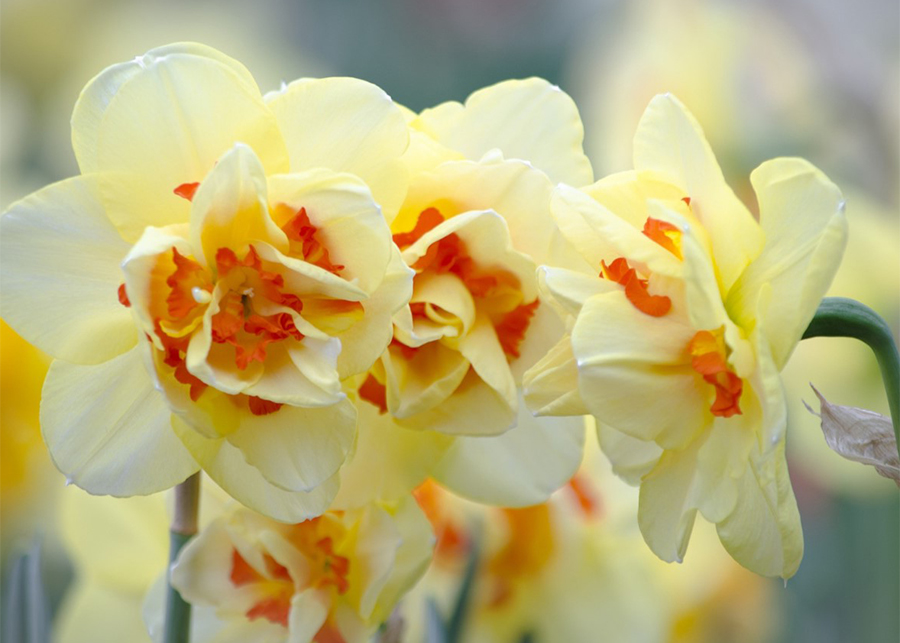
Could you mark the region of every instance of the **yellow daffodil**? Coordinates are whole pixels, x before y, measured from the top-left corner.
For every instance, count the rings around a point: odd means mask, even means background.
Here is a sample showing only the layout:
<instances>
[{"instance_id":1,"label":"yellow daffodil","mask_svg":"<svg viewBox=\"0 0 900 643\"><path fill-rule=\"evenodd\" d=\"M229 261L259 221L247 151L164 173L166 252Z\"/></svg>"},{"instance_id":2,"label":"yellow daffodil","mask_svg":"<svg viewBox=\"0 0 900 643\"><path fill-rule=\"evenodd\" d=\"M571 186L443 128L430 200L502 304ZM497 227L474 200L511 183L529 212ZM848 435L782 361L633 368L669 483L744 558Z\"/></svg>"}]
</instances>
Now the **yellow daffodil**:
<instances>
[{"instance_id":1,"label":"yellow daffodil","mask_svg":"<svg viewBox=\"0 0 900 643\"><path fill-rule=\"evenodd\" d=\"M121 495L146 494L173 486L202 467L232 496L266 514L292 522L322 512L338 489L337 473L355 438L355 410L341 388L341 380L367 370L391 341L391 316L409 300L412 276L393 244L378 202L395 207L406 186L401 158L409 139L404 115L381 90L360 80L337 78L299 81L263 98L245 67L216 51L193 43L167 46L101 72L83 91L72 116L73 144L82 175L48 187L14 204L2 219L2 317L30 341L55 358L44 386L42 416L43 433L56 465L76 484L93 493Z\"/></svg>"},{"instance_id":2,"label":"yellow daffodil","mask_svg":"<svg viewBox=\"0 0 900 643\"><path fill-rule=\"evenodd\" d=\"M538 413L565 414L589 412L597 418L601 445L619 474L640 485L639 521L645 540L657 555L667 561L682 560L697 510L715 525L726 549L739 563L763 575L791 577L803 555L800 521L784 458L785 400L779 374L812 317L838 265L846 239L841 192L818 170L802 159L784 158L765 162L750 175L760 209L759 223L729 188L697 122L675 98L666 94L652 100L638 127L634 147L635 171L610 176L581 191L561 185L554 194L553 212L563 232L597 271L593 277L545 266L541 273L542 284L574 319L570 338L562 341L526 377L531 405Z\"/></svg>"},{"instance_id":3,"label":"yellow daffodil","mask_svg":"<svg viewBox=\"0 0 900 643\"><path fill-rule=\"evenodd\" d=\"M378 626L385 621L402 595L420 578L432 556L433 538L427 520L410 496L393 507L368 506L348 512L330 512L298 524L285 525L238 507L215 520L184 548L172 570L172 583L186 600L195 605L198 622L192 641L199 643L227 640L308 643L312 641L340 641L344 643L362 643L370 640Z\"/></svg>"},{"instance_id":4,"label":"yellow daffodil","mask_svg":"<svg viewBox=\"0 0 900 643\"><path fill-rule=\"evenodd\" d=\"M583 430L579 420L542 424L531 418L520 401L521 375L555 343L565 329L555 311L540 301L535 269L540 262L577 267L581 260L568 247L549 214L552 186L561 181L583 186L592 180L591 166L581 149L583 133L576 106L566 94L541 79L506 82L477 91L464 104L449 102L418 114L407 113L412 141L404 158L409 174L409 188L395 215L388 214L394 241L415 273L411 303L395 315L393 340L376 365L356 383L360 406L360 440L353 463L342 472L343 486L337 502L352 504L374 493L393 495L407 492L429 475L473 500L519 506L541 502L572 475L579 462Z\"/></svg>"}]
</instances>

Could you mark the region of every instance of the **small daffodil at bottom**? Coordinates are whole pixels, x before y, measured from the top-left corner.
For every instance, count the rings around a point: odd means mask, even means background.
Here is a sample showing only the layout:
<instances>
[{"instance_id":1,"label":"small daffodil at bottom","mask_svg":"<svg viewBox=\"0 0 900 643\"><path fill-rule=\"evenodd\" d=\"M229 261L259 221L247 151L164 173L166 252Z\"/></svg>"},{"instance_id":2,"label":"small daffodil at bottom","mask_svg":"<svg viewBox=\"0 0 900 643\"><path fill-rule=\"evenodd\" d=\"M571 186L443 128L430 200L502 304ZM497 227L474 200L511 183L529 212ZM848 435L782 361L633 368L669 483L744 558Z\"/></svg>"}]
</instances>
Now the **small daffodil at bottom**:
<instances>
[{"instance_id":1,"label":"small daffodil at bottom","mask_svg":"<svg viewBox=\"0 0 900 643\"><path fill-rule=\"evenodd\" d=\"M242 508L230 510L212 522L184 548L172 570L171 583L195 609L194 643L218 641L315 643L365 643L388 617L401 596L413 586L430 562L433 542L429 523L410 496L403 501L393 506L370 505L350 512L329 511L319 517L295 524L282 524Z\"/></svg>"},{"instance_id":2,"label":"small daffodil at bottom","mask_svg":"<svg viewBox=\"0 0 900 643\"><path fill-rule=\"evenodd\" d=\"M697 511L715 525L726 549L739 563L760 574L788 578L796 572L804 549L800 521L785 462L786 404L779 373L808 325L838 266L846 240L843 197L819 169L801 159L783 158L765 162L750 175L760 208L758 221L730 190L697 122L673 96L656 96L640 121L634 144L635 170L607 177L582 190L560 185L554 193L552 211L564 234L596 271L591 275L542 266L540 284L570 319L571 333L525 376L526 399L534 412L551 415L592 414L597 419L600 444L618 474L640 487L639 523L645 539L654 552L666 561L683 560Z\"/></svg>"}]
</instances>

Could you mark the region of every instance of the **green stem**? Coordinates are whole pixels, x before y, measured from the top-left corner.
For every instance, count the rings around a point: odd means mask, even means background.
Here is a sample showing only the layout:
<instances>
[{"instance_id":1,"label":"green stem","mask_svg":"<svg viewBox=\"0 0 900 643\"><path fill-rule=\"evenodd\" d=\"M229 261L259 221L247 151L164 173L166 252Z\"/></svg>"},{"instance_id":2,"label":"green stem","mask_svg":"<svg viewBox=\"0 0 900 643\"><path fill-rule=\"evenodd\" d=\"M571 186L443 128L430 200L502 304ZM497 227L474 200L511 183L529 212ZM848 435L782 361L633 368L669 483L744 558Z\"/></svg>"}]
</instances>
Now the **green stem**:
<instances>
[{"instance_id":1,"label":"green stem","mask_svg":"<svg viewBox=\"0 0 900 643\"><path fill-rule=\"evenodd\" d=\"M198 472L175 487L175 512L170 531L170 544L169 567L167 578L168 584L164 638L164 643L189 643L190 635L191 607L171 584L171 569L183 547L197 532L200 484L200 473Z\"/></svg>"},{"instance_id":2,"label":"green stem","mask_svg":"<svg viewBox=\"0 0 900 643\"><path fill-rule=\"evenodd\" d=\"M888 400L894 430L900 453L900 357L890 328L884 320L870 308L854 300L843 298L824 298L802 338L806 339L814 337L852 337L865 342L874 352L879 365Z\"/></svg>"}]
</instances>

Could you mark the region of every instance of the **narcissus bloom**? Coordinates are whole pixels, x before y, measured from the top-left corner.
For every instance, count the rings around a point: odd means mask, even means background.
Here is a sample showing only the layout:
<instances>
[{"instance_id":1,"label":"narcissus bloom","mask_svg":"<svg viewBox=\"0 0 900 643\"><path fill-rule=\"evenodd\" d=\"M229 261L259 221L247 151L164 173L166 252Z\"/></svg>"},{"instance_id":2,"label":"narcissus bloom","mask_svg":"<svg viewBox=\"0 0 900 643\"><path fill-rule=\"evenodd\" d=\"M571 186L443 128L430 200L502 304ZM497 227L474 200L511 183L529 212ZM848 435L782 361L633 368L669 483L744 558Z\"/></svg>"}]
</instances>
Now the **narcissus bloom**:
<instances>
[{"instance_id":1,"label":"narcissus bloom","mask_svg":"<svg viewBox=\"0 0 900 643\"><path fill-rule=\"evenodd\" d=\"M362 643L369 640L381 623L385 621L402 595L418 580L431 559L433 540L429 524L410 496L394 507L369 506L350 512L328 512L316 518L290 525L275 522L240 507L215 520L185 547L172 570L172 583L186 600L198 608L196 618L206 626L196 628L193 639L199 643L227 640L303 643L324 642Z\"/></svg>"},{"instance_id":2,"label":"narcissus bloom","mask_svg":"<svg viewBox=\"0 0 900 643\"><path fill-rule=\"evenodd\" d=\"M763 163L751 176L760 209L759 222L729 189L697 122L674 97L656 96L642 118L634 141L635 171L612 175L581 191L562 185L554 193L553 212L564 234L596 269L594 277L548 267L541 269L542 284L560 306L575 318L570 338L563 340L526 376L530 405L541 414L591 413L598 419L599 441L619 474L640 486L639 522L647 544L665 561L682 560L697 510L714 524L725 547L742 565L763 575L791 577L803 555L800 521L784 458L785 400L779 373L811 319L839 264L847 233L841 193L821 172L802 159L782 158Z\"/></svg>"},{"instance_id":3,"label":"narcissus bloom","mask_svg":"<svg viewBox=\"0 0 900 643\"><path fill-rule=\"evenodd\" d=\"M41 418L45 440L58 467L75 483L93 493L121 495L146 494L173 486L201 467L235 498L269 515L292 522L322 512L338 489L337 473L355 439L355 409L341 389L341 380L367 370L391 341L391 316L410 299L412 275L394 246L379 203L395 208L406 186L401 158L409 139L404 115L378 87L352 79L302 80L264 99L244 67L216 51L193 43L164 47L100 73L84 90L73 113L73 145L83 175L50 186L14 204L2 220L2 316L27 339L56 358L45 383Z\"/></svg>"},{"instance_id":4,"label":"narcissus bloom","mask_svg":"<svg viewBox=\"0 0 900 643\"><path fill-rule=\"evenodd\" d=\"M554 309L541 303L536 276L537 264L576 266L581 260L564 240L550 216L550 194L559 180L582 186L592 180L591 167L581 148L583 133L576 106L566 94L541 79L504 82L475 92L465 103L446 103L417 115L408 113L412 144L404 157L409 173L409 190L395 215L389 217L394 242L415 274L411 302L395 315L393 340L374 367L356 383L360 404L360 440L353 463L342 472L344 490L338 501L351 503L375 491L390 496L407 492L429 475L470 498L485 502L521 506L543 501L572 475L581 459L582 427L580 421L535 422L520 401L521 375L560 338L565 328Z\"/></svg>"}]
</instances>

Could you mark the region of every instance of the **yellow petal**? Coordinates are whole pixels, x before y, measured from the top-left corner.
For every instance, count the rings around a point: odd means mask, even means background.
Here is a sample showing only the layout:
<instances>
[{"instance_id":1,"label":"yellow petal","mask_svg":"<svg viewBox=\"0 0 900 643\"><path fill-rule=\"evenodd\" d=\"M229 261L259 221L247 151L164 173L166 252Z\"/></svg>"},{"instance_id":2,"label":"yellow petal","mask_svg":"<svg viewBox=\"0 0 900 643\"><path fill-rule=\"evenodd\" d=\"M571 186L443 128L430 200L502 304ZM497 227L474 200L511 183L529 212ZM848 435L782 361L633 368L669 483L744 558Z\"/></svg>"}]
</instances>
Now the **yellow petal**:
<instances>
[{"instance_id":1,"label":"yellow petal","mask_svg":"<svg viewBox=\"0 0 900 643\"><path fill-rule=\"evenodd\" d=\"M485 383L496 391L513 409L516 405L516 384L512 376L506 357L490 319L483 315L478 315L472 329L459 340L459 351L469 362L475 372Z\"/></svg>"},{"instance_id":2,"label":"yellow petal","mask_svg":"<svg viewBox=\"0 0 900 643\"><path fill-rule=\"evenodd\" d=\"M517 410L506 399L469 369L462 382L449 398L435 408L401 420L400 423L411 428L422 430L433 430L452 435L488 436L501 434L515 424Z\"/></svg>"},{"instance_id":3,"label":"yellow petal","mask_svg":"<svg viewBox=\"0 0 900 643\"><path fill-rule=\"evenodd\" d=\"M228 600L235 590L230 578L235 547L230 539L224 521L215 520L205 528L182 549L176 562L171 567L171 583L187 602L198 605L218 605Z\"/></svg>"},{"instance_id":4,"label":"yellow petal","mask_svg":"<svg viewBox=\"0 0 900 643\"><path fill-rule=\"evenodd\" d=\"M409 301L412 294L414 272L404 263L396 246L391 243L391 259L381 283L371 296L361 302L364 310L363 317L340 335L341 349L337 364L340 379L343 379L360 373L370 368L387 347L393 337L392 316Z\"/></svg>"},{"instance_id":5,"label":"yellow petal","mask_svg":"<svg viewBox=\"0 0 900 643\"><path fill-rule=\"evenodd\" d=\"M680 187L691 200L690 206L693 213L708 232L711 239L715 261L726 293L735 282L744 269L762 250L764 235L752 215L726 184L720 168L696 120L673 95L658 95L651 101L640 121L634 143L634 165L639 175L645 173Z\"/></svg>"},{"instance_id":6,"label":"yellow petal","mask_svg":"<svg viewBox=\"0 0 900 643\"><path fill-rule=\"evenodd\" d=\"M697 451L703 441L693 441L685 450L664 452L653 470L644 477L641 484L638 517L641 532L646 543L655 554L666 562L683 561L696 515L701 492L696 477L696 463Z\"/></svg>"},{"instance_id":7,"label":"yellow petal","mask_svg":"<svg viewBox=\"0 0 900 643\"><path fill-rule=\"evenodd\" d=\"M240 429L228 435L227 440L241 452L249 465L257 468L266 480L285 490L309 492L332 477L344 462L356 434L356 413L353 404L346 400L337 404L320 408L305 408L285 406L270 415L256 416L249 413L242 414Z\"/></svg>"},{"instance_id":8,"label":"yellow petal","mask_svg":"<svg viewBox=\"0 0 900 643\"><path fill-rule=\"evenodd\" d=\"M390 414L399 419L404 419L433 408L444 401L457 389L469 370L469 362L457 351L444 346L438 342L431 342L418 349L412 358L407 358L400 353L399 349L391 347L383 356L381 362L384 366L386 379L386 401Z\"/></svg>"},{"instance_id":9,"label":"yellow petal","mask_svg":"<svg viewBox=\"0 0 900 643\"><path fill-rule=\"evenodd\" d=\"M763 458L752 455L745 474L738 482L739 496L733 513L717 525L718 534L726 550L743 566L759 574L766 576L789 578L796 572L803 554L803 539L799 513L791 486L782 441L771 455Z\"/></svg>"},{"instance_id":10,"label":"yellow petal","mask_svg":"<svg viewBox=\"0 0 900 643\"><path fill-rule=\"evenodd\" d=\"M253 150L244 144L239 143L222 155L200 184L193 199L190 226L191 241L197 260L211 270L215 267L217 250L227 247L241 257L246 253L249 246L260 242L269 244L283 252L287 251L288 243L286 235L277 227L269 214L265 170Z\"/></svg>"},{"instance_id":11,"label":"yellow petal","mask_svg":"<svg viewBox=\"0 0 900 643\"><path fill-rule=\"evenodd\" d=\"M305 336L302 341L287 346L282 342L274 343L267 348L267 355L263 373L255 383L244 390L245 394L260 397L274 402L305 407L325 407L339 402L344 398L336 368L337 355L340 350L340 341L336 339L321 340Z\"/></svg>"},{"instance_id":12,"label":"yellow petal","mask_svg":"<svg viewBox=\"0 0 900 643\"><path fill-rule=\"evenodd\" d=\"M49 186L14 204L0 220L0 285L3 319L27 340L53 356L73 363L96 364L121 354L135 345L137 337L131 313L118 302L118 288L124 279L118 265L128 251L128 244L124 242L108 219L97 197L96 179L78 177Z\"/></svg>"},{"instance_id":13,"label":"yellow petal","mask_svg":"<svg viewBox=\"0 0 900 643\"><path fill-rule=\"evenodd\" d=\"M584 425L581 417L561 418L533 418L520 399L517 425L501 435L485 437L457 437L450 448L438 462L433 474L434 478L453 492L476 502L506 507L523 507L545 502L553 492L564 485L574 474L581 462L584 439Z\"/></svg>"},{"instance_id":14,"label":"yellow petal","mask_svg":"<svg viewBox=\"0 0 900 643\"><path fill-rule=\"evenodd\" d=\"M371 623L381 623L386 620L399 601L415 584L426 570L431 562L434 545L434 538L430 524L422 511L411 496L407 496L393 507L388 509L394 518L394 524L400 537L399 543L390 573L379 594L370 618Z\"/></svg>"},{"instance_id":15,"label":"yellow petal","mask_svg":"<svg viewBox=\"0 0 900 643\"><path fill-rule=\"evenodd\" d=\"M463 161L451 161L443 163L432 171L416 175L400 213L390 224L394 233L412 230L421 212L430 207L435 207L447 218L471 211L493 210L506 221L513 249L530 257L535 264L548 264L573 268L580 267L579 260L560 233L552 219L547 216L553 186L545 175L524 162L516 161L486 160L481 162Z\"/></svg>"},{"instance_id":16,"label":"yellow petal","mask_svg":"<svg viewBox=\"0 0 900 643\"><path fill-rule=\"evenodd\" d=\"M376 200L392 219L406 191L406 172L400 158L407 148L409 137L406 121L401 111L381 89L367 82L351 78L299 79L280 91L266 94L266 102L276 117L288 147L292 173L319 167L354 174L368 184Z\"/></svg>"},{"instance_id":17,"label":"yellow petal","mask_svg":"<svg viewBox=\"0 0 900 643\"><path fill-rule=\"evenodd\" d=\"M509 80L479 90L469 96L464 105L446 103L424 111L412 125L428 133L441 143L464 154L469 160L477 160L494 148L500 149L506 159L524 159L547 174L554 183L563 182L576 186L586 185L592 181L591 165L582 148L584 133L577 107L570 97L556 86L538 77L522 80Z\"/></svg>"},{"instance_id":18,"label":"yellow petal","mask_svg":"<svg viewBox=\"0 0 900 643\"><path fill-rule=\"evenodd\" d=\"M542 291L551 294L550 300L560 305L562 313L575 316L579 314L585 301L595 295L621 289L615 282L601 278L598 274L586 274L549 266L541 266L538 270L538 279Z\"/></svg>"},{"instance_id":19,"label":"yellow petal","mask_svg":"<svg viewBox=\"0 0 900 643\"><path fill-rule=\"evenodd\" d=\"M272 205L287 204L294 212L304 207L311 223L317 228L317 238L326 246L332 263L344 266L339 275L367 293L373 292L380 283L391 258L391 235L380 209L368 187L354 176L319 169L295 174L272 177L269 183L269 200Z\"/></svg>"},{"instance_id":20,"label":"yellow petal","mask_svg":"<svg viewBox=\"0 0 900 643\"><path fill-rule=\"evenodd\" d=\"M777 368L782 369L809 323L836 273L846 244L847 230L842 193L821 171L802 159L782 158L765 162L750 175L760 205L760 222L767 241L763 252L747 269L728 296L727 305L733 317L741 323L749 324L750 320L760 319L770 344ZM768 284L772 291L766 307L762 308L758 298L762 284Z\"/></svg>"},{"instance_id":21,"label":"yellow petal","mask_svg":"<svg viewBox=\"0 0 900 643\"><path fill-rule=\"evenodd\" d=\"M328 508L339 487L339 478L336 474L308 493L296 491L286 491L268 482L256 468L248 464L241 452L224 438L208 439L192 429L176 416L173 416L172 425L178 436L207 474L227 493L246 506L267 516L283 522L296 523L320 515Z\"/></svg>"},{"instance_id":22,"label":"yellow petal","mask_svg":"<svg viewBox=\"0 0 900 643\"><path fill-rule=\"evenodd\" d=\"M586 302L572 332L573 351L578 361L581 396L590 411L598 420L636 438L657 441L662 447L681 448L710 422L706 385L692 368L685 349L695 332L688 320L674 310L662 317L655 318L638 311L621 291L595 296Z\"/></svg>"},{"instance_id":23,"label":"yellow petal","mask_svg":"<svg viewBox=\"0 0 900 643\"><path fill-rule=\"evenodd\" d=\"M537 416L550 416L585 415L589 412L579 393L577 364L572 350L570 335L565 335L541 360L524 374L524 399L529 409Z\"/></svg>"},{"instance_id":24,"label":"yellow petal","mask_svg":"<svg viewBox=\"0 0 900 643\"><path fill-rule=\"evenodd\" d=\"M145 369L141 353L147 347L138 346L100 365L75 365L57 360L51 366L44 385L41 412L43 434L56 466L73 482L90 493L123 496L148 494L170 488L198 470L197 464L172 431L170 420L171 413L162 394L156 390Z\"/></svg>"},{"instance_id":25,"label":"yellow petal","mask_svg":"<svg viewBox=\"0 0 900 643\"><path fill-rule=\"evenodd\" d=\"M601 450L610 461L614 473L629 484L638 486L645 475L651 471L657 464L663 452L662 448L652 441L638 439L600 422L596 422L597 435Z\"/></svg>"},{"instance_id":26,"label":"yellow petal","mask_svg":"<svg viewBox=\"0 0 900 643\"><path fill-rule=\"evenodd\" d=\"M601 260L608 264L620 257L625 257L631 266L643 274L658 273L662 275L677 276L681 274L680 260L671 253L642 233L640 229L612 212L582 191L563 185L554 190L551 202L551 211L563 234L589 264L594 272L599 272ZM634 207L645 209L646 205L640 200Z\"/></svg>"},{"instance_id":27,"label":"yellow petal","mask_svg":"<svg viewBox=\"0 0 900 643\"><path fill-rule=\"evenodd\" d=\"M375 406L361 401L358 405L358 436L355 451L341 469L341 488L333 504L334 508L345 509L357 508L376 499L388 502L395 502L410 492L430 475L435 463L449 446L453 438L434 431L421 431L404 428L396 423L389 414L381 413Z\"/></svg>"},{"instance_id":28,"label":"yellow petal","mask_svg":"<svg viewBox=\"0 0 900 643\"><path fill-rule=\"evenodd\" d=\"M118 173L103 184L103 198L111 217L127 240L135 240L147 224L159 226L187 221L189 203L172 192L181 184L200 181L210 170L221 155L239 141L253 147L269 174L287 169L287 153L274 116L267 109L255 84L239 63L200 45L174 45L151 51L133 61L112 67L92 80L84 90L73 114L73 146L83 173L106 171Z\"/></svg>"},{"instance_id":29,"label":"yellow petal","mask_svg":"<svg viewBox=\"0 0 900 643\"><path fill-rule=\"evenodd\" d=\"M320 589L311 588L295 594L292 598L289 616L288 628L290 639L297 641L311 641L325 622L329 614L330 601L327 593Z\"/></svg>"}]
</instances>

